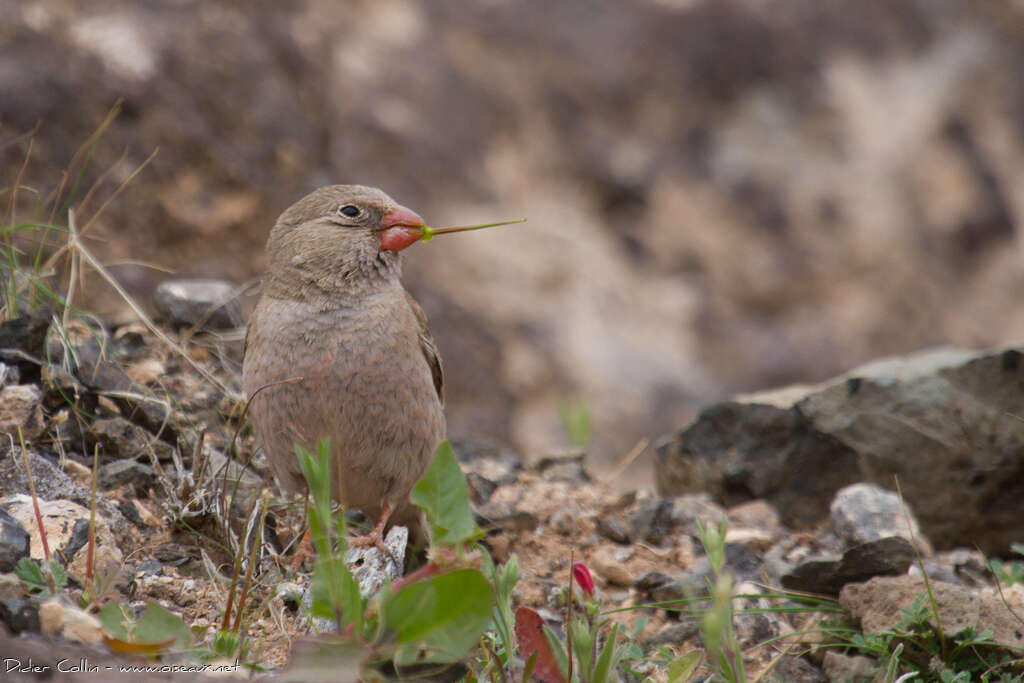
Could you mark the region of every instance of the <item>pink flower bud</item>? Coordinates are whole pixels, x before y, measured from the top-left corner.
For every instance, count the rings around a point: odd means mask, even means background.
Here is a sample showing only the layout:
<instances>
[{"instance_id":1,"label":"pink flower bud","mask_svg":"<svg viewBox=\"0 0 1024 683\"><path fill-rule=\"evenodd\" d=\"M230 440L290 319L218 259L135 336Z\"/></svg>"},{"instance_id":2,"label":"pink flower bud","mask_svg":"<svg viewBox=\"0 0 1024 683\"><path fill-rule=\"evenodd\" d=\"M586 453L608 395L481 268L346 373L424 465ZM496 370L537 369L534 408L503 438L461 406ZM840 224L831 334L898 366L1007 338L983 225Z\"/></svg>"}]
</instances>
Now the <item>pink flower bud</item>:
<instances>
[{"instance_id":1,"label":"pink flower bud","mask_svg":"<svg viewBox=\"0 0 1024 683\"><path fill-rule=\"evenodd\" d=\"M585 564L581 562L575 562L572 566L572 572L575 581L586 594L592 597L594 593L595 587L593 579L589 570Z\"/></svg>"}]
</instances>

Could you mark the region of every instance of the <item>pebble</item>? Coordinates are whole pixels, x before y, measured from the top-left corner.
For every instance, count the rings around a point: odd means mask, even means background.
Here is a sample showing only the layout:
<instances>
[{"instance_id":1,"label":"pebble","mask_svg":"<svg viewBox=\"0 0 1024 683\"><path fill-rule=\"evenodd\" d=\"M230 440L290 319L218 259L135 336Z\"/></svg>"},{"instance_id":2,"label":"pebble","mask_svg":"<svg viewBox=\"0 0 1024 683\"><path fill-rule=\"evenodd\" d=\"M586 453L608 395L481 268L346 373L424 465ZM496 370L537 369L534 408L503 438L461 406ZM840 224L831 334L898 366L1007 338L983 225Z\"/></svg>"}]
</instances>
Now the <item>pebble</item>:
<instances>
[{"instance_id":1,"label":"pebble","mask_svg":"<svg viewBox=\"0 0 1024 683\"><path fill-rule=\"evenodd\" d=\"M29 534L21 523L5 510L0 507L0 572L10 572L21 558L28 556L29 550Z\"/></svg>"},{"instance_id":2,"label":"pebble","mask_svg":"<svg viewBox=\"0 0 1024 683\"><path fill-rule=\"evenodd\" d=\"M173 325L181 327L200 326L204 329L213 330L229 329L241 326L244 320L237 288L229 282L213 279L174 279L164 281L155 289L154 300L157 310Z\"/></svg>"}]
</instances>

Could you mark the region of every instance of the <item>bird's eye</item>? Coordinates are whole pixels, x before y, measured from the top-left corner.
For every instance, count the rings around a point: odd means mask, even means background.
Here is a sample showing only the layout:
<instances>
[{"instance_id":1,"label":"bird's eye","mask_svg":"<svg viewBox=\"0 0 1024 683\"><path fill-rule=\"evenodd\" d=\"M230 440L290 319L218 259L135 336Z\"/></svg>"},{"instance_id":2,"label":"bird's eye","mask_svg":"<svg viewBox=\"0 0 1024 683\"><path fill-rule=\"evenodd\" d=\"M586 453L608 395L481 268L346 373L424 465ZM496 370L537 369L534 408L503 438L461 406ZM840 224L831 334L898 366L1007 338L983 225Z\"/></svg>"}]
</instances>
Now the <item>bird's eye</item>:
<instances>
[{"instance_id":1,"label":"bird's eye","mask_svg":"<svg viewBox=\"0 0 1024 683\"><path fill-rule=\"evenodd\" d=\"M353 205L345 205L339 209L339 213L347 217L354 218L359 216L361 212L359 208Z\"/></svg>"}]
</instances>

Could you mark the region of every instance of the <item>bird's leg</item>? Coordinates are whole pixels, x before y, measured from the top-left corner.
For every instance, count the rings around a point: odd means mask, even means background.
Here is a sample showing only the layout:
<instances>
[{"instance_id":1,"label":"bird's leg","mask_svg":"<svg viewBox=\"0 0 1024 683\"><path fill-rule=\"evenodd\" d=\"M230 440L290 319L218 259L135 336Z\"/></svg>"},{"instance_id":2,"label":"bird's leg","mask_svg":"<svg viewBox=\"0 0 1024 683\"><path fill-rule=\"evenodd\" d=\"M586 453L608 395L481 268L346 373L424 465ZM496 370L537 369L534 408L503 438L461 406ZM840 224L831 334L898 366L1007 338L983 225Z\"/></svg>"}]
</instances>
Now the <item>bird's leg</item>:
<instances>
[{"instance_id":1,"label":"bird's leg","mask_svg":"<svg viewBox=\"0 0 1024 683\"><path fill-rule=\"evenodd\" d=\"M384 530L392 511L390 504L385 500L382 505L380 517L375 527L367 534L350 539L349 543L350 547L375 547L394 559L390 551L384 542Z\"/></svg>"}]
</instances>

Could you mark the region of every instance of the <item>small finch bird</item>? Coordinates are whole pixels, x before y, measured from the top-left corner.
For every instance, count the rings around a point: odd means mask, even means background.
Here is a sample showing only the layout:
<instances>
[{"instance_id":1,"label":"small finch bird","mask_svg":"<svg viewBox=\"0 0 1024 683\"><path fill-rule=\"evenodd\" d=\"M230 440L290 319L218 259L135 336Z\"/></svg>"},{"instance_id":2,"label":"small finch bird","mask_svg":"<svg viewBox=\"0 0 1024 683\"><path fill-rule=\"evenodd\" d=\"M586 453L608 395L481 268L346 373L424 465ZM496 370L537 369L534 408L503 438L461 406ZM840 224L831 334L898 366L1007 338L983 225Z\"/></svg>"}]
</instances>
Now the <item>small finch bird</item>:
<instances>
[{"instance_id":1,"label":"small finch bird","mask_svg":"<svg viewBox=\"0 0 1024 683\"><path fill-rule=\"evenodd\" d=\"M329 437L333 497L346 506L360 509L377 523L373 532L354 541L356 545L379 545L388 521L409 526L412 538L425 539L419 512L409 501L410 490L425 470L436 447L445 437L442 367L423 311L402 286L400 251L424 236L424 220L377 189L354 184L320 188L285 210L272 229L267 245L268 263L262 295L248 323L243 369L243 391L251 398L250 415L258 437L283 489L302 493L307 488L294 449L296 443L313 450L318 439Z\"/></svg>"}]
</instances>

